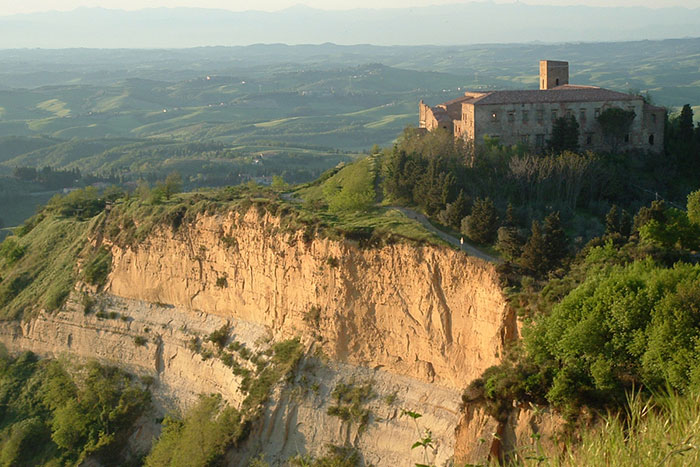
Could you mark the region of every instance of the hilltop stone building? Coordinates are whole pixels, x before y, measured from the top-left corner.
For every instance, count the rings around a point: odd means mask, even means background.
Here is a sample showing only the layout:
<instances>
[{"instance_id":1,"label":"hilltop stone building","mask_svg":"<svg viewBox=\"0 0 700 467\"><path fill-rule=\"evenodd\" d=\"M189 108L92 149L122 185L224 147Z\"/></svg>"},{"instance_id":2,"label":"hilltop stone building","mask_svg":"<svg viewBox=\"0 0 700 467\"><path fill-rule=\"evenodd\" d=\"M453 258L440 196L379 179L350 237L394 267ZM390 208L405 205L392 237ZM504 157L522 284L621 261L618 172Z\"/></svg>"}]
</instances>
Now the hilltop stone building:
<instances>
[{"instance_id":1,"label":"hilltop stone building","mask_svg":"<svg viewBox=\"0 0 700 467\"><path fill-rule=\"evenodd\" d=\"M641 97L592 86L569 85L569 62L542 60L540 64L540 90L514 90L475 92L466 92L462 97L431 107L421 101L419 105L419 127L431 131L439 127L453 133L455 137L479 144L488 136L506 145L524 144L536 148L544 148L551 137L553 122L559 117L572 115L578 121L580 134L579 141L581 150L602 150L610 149L596 119L606 109L613 107L635 111L635 116L629 131L619 146L620 150L639 149L657 152L663 149L664 128L666 109L645 103Z\"/></svg>"}]
</instances>

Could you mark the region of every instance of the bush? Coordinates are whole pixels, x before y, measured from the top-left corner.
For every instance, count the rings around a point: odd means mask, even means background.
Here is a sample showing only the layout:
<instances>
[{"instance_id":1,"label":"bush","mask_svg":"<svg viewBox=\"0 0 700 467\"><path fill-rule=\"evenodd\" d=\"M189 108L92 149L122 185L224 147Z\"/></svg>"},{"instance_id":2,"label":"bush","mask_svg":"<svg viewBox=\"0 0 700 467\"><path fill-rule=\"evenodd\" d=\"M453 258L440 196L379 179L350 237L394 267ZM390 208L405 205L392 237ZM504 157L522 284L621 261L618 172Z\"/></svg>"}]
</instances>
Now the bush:
<instances>
[{"instance_id":1,"label":"bush","mask_svg":"<svg viewBox=\"0 0 700 467\"><path fill-rule=\"evenodd\" d=\"M339 417L342 421L352 421L358 423L362 431L369 421L370 413L369 409L365 408L364 405L376 396L372 389L371 382L366 382L360 385L355 385L354 382L346 383L341 380L330 394L335 404L327 408L327 414L333 416Z\"/></svg>"},{"instance_id":2,"label":"bush","mask_svg":"<svg viewBox=\"0 0 700 467\"><path fill-rule=\"evenodd\" d=\"M4 258L8 266L11 266L24 256L26 247L19 244L16 239L12 237L9 237L0 244L0 257Z\"/></svg>"},{"instance_id":3,"label":"bush","mask_svg":"<svg viewBox=\"0 0 700 467\"><path fill-rule=\"evenodd\" d=\"M4 357L0 371L0 384L3 389L0 416L4 429L0 442L0 461L5 465L79 465L89 456L101 463L123 463L123 449L134 422L150 405L150 394L144 390L122 371L93 363L74 369L75 374L70 374L60 362L48 360L39 361L32 354L26 353L15 359Z\"/></svg>"},{"instance_id":4,"label":"bush","mask_svg":"<svg viewBox=\"0 0 700 467\"><path fill-rule=\"evenodd\" d=\"M137 346L143 346L147 343L147 339L145 337L141 336L135 336L134 339L134 344Z\"/></svg>"},{"instance_id":5,"label":"bush","mask_svg":"<svg viewBox=\"0 0 700 467\"><path fill-rule=\"evenodd\" d=\"M145 460L145 466L186 465L200 466L224 464L227 448L244 436L245 432L240 412L235 409L224 404L219 394L210 396L202 396L197 404L185 414L183 420L167 416L163 423L163 431Z\"/></svg>"},{"instance_id":6,"label":"bush","mask_svg":"<svg viewBox=\"0 0 700 467\"><path fill-rule=\"evenodd\" d=\"M537 363L551 366L553 370L553 381L547 397L553 404L561 405L573 402L588 402L623 401L625 389L640 385L652 389L662 389L667 384L677 391L700 390L700 349L696 345L700 337L700 265L677 264L673 269L661 268L649 259L629 265L612 267L607 273L590 277L570 293L546 316L541 317L526 335L526 343L529 351Z\"/></svg>"},{"instance_id":7,"label":"bush","mask_svg":"<svg viewBox=\"0 0 700 467\"><path fill-rule=\"evenodd\" d=\"M228 339L231 328L229 324L225 324L225 325L209 334L207 340L211 342L220 350L224 348Z\"/></svg>"}]
</instances>

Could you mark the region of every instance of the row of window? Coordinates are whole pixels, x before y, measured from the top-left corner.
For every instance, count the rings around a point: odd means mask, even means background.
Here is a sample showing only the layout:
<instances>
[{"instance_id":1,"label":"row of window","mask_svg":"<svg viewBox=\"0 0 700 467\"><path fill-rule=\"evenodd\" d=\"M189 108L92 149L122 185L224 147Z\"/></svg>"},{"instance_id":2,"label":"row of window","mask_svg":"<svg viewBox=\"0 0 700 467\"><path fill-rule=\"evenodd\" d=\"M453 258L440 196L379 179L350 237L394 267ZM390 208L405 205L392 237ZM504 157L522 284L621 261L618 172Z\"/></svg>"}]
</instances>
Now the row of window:
<instances>
[{"instance_id":1,"label":"row of window","mask_svg":"<svg viewBox=\"0 0 700 467\"><path fill-rule=\"evenodd\" d=\"M543 123L545 115L545 110L536 110L536 119L538 123ZM523 123L528 123L530 118L530 112L527 110L521 110L521 118ZM507 111L507 121L511 123L515 122L516 118L516 111ZM552 109L550 113L551 121L554 122L559 116L559 109ZM579 121L585 121L587 117L586 109L580 109L578 115ZM499 122L499 113L494 111L491 117L492 122ZM568 108L564 114L567 117L574 117L574 111ZM598 118L601 112L601 108L594 108L594 118ZM656 123L656 114L651 114L652 123ZM630 110L634 111L634 108L630 106Z\"/></svg>"},{"instance_id":2,"label":"row of window","mask_svg":"<svg viewBox=\"0 0 700 467\"><path fill-rule=\"evenodd\" d=\"M543 134L535 134L535 147L540 148L544 147L546 142L545 135ZM593 133L585 133L585 145L593 145ZM520 142L525 145L529 145L531 141L530 138L531 135L520 135ZM649 145L654 145L654 134L649 134L648 141ZM630 143L630 135L626 134L624 138L625 143ZM498 135L490 135L491 139L497 140L501 137Z\"/></svg>"}]
</instances>

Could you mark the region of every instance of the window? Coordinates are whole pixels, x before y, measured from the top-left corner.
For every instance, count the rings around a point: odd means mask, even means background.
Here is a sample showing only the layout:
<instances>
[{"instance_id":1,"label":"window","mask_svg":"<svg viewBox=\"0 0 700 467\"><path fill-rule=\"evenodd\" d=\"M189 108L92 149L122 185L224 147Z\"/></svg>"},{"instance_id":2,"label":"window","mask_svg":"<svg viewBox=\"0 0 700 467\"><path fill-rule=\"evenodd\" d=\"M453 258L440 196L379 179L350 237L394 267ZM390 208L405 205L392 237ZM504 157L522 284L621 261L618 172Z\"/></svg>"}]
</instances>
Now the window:
<instances>
[{"instance_id":1,"label":"window","mask_svg":"<svg viewBox=\"0 0 700 467\"><path fill-rule=\"evenodd\" d=\"M654 145L654 134L650 134L648 140L648 141L650 145Z\"/></svg>"},{"instance_id":2,"label":"window","mask_svg":"<svg viewBox=\"0 0 700 467\"><path fill-rule=\"evenodd\" d=\"M508 111L508 122L514 122L515 120L515 113L514 111L510 111L509 113Z\"/></svg>"},{"instance_id":3,"label":"window","mask_svg":"<svg viewBox=\"0 0 700 467\"><path fill-rule=\"evenodd\" d=\"M554 121L557 119L557 110L552 110L551 115L551 120Z\"/></svg>"},{"instance_id":4,"label":"window","mask_svg":"<svg viewBox=\"0 0 700 467\"><path fill-rule=\"evenodd\" d=\"M498 120L498 116L497 112L493 112L491 116L491 121L493 122L497 122Z\"/></svg>"},{"instance_id":5,"label":"window","mask_svg":"<svg viewBox=\"0 0 700 467\"><path fill-rule=\"evenodd\" d=\"M586 145L591 145L592 143L593 137L592 133L587 133L586 136Z\"/></svg>"},{"instance_id":6,"label":"window","mask_svg":"<svg viewBox=\"0 0 700 467\"><path fill-rule=\"evenodd\" d=\"M586 119L586 113L585 109L580 109L580 113L579 118L582 122L583 121Z\"/></svg>"},{"instance_id":7,"label":"window","mask_svg":"<svg viewBox=\"0 0 700 467\"><path fill-rule=\"evenodd\" d=\"M559 78L556 78L555 83L556 86L559 86Z\"/></svg>"},{"instance_id":8,"label":"window","mask_svg":"<svg viewBox=\"0 0 700 467\"><path fill-rule=\"evenodd\" d=\"M542 110L538 110L537 113L537 121L540 123L542 123L544 119L544 111Z\"/></svg>"},{"instance_id":9,"label":"window","mask_svg":"<svg viewBox=\"0 0 700 467\"><path fill-rule=\"evenodd\" d=\"M595 119L596 118L598 118L600 116L601 110L600 108L596 108L594 112Z\"/></svg>"},{"instance_id":10,"label":"window","mask_svg":"<svg viewBox=\"0 0 700 467\"><path fill-rule=\"evenodd\" d=\"M537 134L536 137L536 147L540 148L545 146L545 135L543 134Z\"/></svg>"},{"instance_id":11,"label":"window","mask_svg":"<svg viewBox=\"0 0 700 467\"><path fill-rule=\"evenodd\" d=\"M573 115L573 113L571 109L567 109L566 112L566 116L567 118L571 118Z\"/></svg>"},{"instance_id":12,"label":"window","mask_svg":"<svg viewBox=\"0 0 700 467\"><path fill-rule=\"evenodd\" d=\"M625 143L629 143L630 141L630 137L629 133L625 135L624 140Z\"/></svg>"},{"instance_id":13,"label":"window","mask_svg":"<svg viewBox=\"0 0 700 467\"><path fill-rule=\"evenodd\" d=\"M524 123L528 123L529 119L529 113L527 110L523 110L522 113L522 122Z\"/></svg>"},{"instance_id":14,"label":"window","mask_svg":"<svg viewBox=\"0 0 700 467\"><path fill-rule=\"evenodd\" d=\"M529 144L529 135L521 135L521 143L525 145Z\"/></svg>"},{"instance_id":15,"label":"window","mask_svg":"<svg viewBox=\"0 0 700 467\"><path fill-rule=\"evenodd\" d=\"M651 116L651 120L653 124L656 124L656 114L652 113Z\"/></svg>"}]
</instances>

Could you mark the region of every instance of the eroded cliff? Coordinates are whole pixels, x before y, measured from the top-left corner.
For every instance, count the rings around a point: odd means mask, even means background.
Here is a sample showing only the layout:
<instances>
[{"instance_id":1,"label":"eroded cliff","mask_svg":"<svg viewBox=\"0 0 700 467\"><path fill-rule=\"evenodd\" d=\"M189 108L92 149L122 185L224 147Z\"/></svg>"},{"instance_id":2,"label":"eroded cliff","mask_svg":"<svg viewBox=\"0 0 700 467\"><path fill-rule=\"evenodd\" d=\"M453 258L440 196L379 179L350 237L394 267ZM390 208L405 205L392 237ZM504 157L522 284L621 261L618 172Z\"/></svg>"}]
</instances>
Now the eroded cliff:
<instances>
[{"instance_id":1,"label":"eroded cliff","mask_svg":"<svg viewBox=\"0 0 700 467\"><path fill-rule=\"evenodd\" d=\"M226 325L228 342L240 342L255 355L261 355L269 343L299 336L306 352L292 380L276 390L246 444L231 454L228 460L236 466L262 451L275 465L299 453L319 454L327 444L355 446L367 462L377 465L403 465L416 462L446 465L483 437L483 430L474 427L474 437L465 436L465 417L460 411L461 390L490 366L499 362L507 342L517 335L517 323L504 298L493 265L445 247L400 243L364 248L354 241L307 235L286 226L284 219L259 209L200 215L176 226L160 224L143 239L130 245L113 243L97 224L91 240L95 247L107 247L111 253L111 271L101 293L80 282L68 302L58 313L41 312L25 323L9 322L0 326L0 340L13 350L31 350L42 355L56 356L65 353L84 358L96 358L154 378L153 388L162 411L189 406L202 393L220 393L229 403L239 406L245 398L241 377L218 356L205 355L192 344ZM332 415L334 389L345 384L370 384L373 396L366 401L367 424ZM410 450L410 446L427 431L431 430L433 442L430 451ZM81 301L87 296L94 299L100 314L86 313ZM422 415L418 422L405 411Z\"/></svg>"},{"instance_id":2,"label":"eroded cliff","mask_svg":"<svg viewBox=\"0 0 700 467\"><path fill-rule=\"evenodd\" d=\"M200 215L194 222L174 230L170 227L159 228L133 248L112 247L113 263L106 290L117 296L174 305L228 318L234 318L267 326L276 336L317 335L325 352L335 360L376 368L461 389L485 369L499 361L504 343L516 333L515 318L508 309L493 265L446 248L399 243L376 248L361 248L352 242L318 237L306 242L302 232L284 230L278 217L252 209L243 214L236 212L213 216Z\"/></svg>"}]
</instances>

